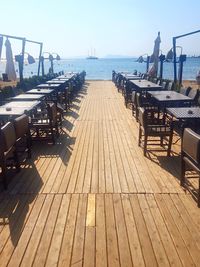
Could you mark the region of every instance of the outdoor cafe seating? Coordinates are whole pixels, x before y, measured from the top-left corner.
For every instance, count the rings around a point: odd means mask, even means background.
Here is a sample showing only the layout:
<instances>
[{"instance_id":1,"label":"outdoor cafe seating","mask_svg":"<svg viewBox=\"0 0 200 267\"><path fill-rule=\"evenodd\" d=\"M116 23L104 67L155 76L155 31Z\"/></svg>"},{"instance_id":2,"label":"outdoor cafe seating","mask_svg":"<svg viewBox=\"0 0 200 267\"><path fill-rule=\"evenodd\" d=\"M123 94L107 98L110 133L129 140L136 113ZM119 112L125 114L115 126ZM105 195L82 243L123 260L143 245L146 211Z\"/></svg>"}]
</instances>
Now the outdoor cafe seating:
<instances>
[{"instance_id":1,"label":"outdoor cafe seating","mask_svg":"<svg viewBox=\"0 0 200 267\"><path fill-rule=\"evenodd\" d=\"M191 192L190 188L186 182L186 174L188 170L192 170L196 172L200 175L200 135L188 128L187 127L184 131L182 143L181 156L181 179L180 183L182 187L188 188ZM197 199L198 207L200 207L200 178L198 177L199 182Z\"/></svg>"},{"instance_id":2,"label":"outdoor cafe seating","mask_svg":"<svg viewBox=\"0 0 200 267\"><path fill-rule=\"evenodd\" d=\"M13 166L13 162L17 172L18 171L20 170L20 165L16 148L16 146L15 146L17 138L14 126L12 122L8 122L8 123L1 127L0 132L0 165L2 172L2 176L4 187L6 190L7 188L7 179L8 167Z\"/></svg>"},{"instance_id":3,"label":"outdoor cafe seating","mask_svg":"<svg viewBox=\"0 0 200 267\"><path fill-rule=\"evenodd\" d=\"M29 125L30 126L31 136L32 140L52 140L52 143L55 144L55 137L59 134L57 118L57 109L55 104L53 103L48 103L46 107L46 110L42 110L42 111L39 115L37 114L32 117L31 116L31 121Z\"/></svg>"},{"instance_id":4,"label":"outdoor cafe seating","mask_svg":"<svg viewBox=\"0 0 200 267\"><path fill-rule=\"evenodd\" d=\"M168 138L167 143L167 156L170 156L171 146L172 144L173 130L170 124L170 123L163 122L162 120L156 119L148 114L148 111L141 107L139 107L138 117L139 127L139 132L138 145L141 146L143 140L143 152L145 157L148 149L147 146L148 144L153 145L158 145L157 139L154 138L159 138L159 143L163 148L164 144L163 140L167 138ZM150 140L149 137L154 137L153 141L152 138Z\"/></svg>"}]
</instances>

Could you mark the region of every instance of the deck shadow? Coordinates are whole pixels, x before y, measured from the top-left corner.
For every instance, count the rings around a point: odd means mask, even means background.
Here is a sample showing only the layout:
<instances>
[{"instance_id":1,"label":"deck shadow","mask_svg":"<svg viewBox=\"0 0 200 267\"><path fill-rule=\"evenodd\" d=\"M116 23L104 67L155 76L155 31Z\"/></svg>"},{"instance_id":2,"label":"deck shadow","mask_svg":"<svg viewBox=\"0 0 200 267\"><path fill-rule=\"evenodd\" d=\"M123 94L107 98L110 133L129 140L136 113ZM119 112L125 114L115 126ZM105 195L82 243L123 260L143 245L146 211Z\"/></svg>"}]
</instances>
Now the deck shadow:
<instances>
[{"instance_id":1,"label":"deck shadow","mask_svg":"<svg viewBox=\"0 0 200 267\"><path fill-rule=\"evenodd\" d=\"M181 180L180 179L180 165L181 167L180 155L175 153L173 153L169 158L166 154L166 153L167 152L162 152L166 155L158 155L157 153L153 152L148 152L147 156L149 160L150 160L161 167L161 168L166 170L169 173L175 177L175 179Z\"/></svg>"}]
</instances>

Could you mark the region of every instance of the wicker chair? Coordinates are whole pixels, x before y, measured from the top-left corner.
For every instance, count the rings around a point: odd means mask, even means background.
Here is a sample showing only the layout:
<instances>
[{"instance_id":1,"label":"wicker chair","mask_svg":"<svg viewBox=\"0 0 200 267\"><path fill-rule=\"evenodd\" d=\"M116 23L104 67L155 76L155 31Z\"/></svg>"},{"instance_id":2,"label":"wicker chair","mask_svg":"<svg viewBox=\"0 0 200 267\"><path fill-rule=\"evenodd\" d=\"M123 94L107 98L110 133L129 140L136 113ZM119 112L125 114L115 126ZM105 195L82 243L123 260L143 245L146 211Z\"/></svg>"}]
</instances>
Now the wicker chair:
<instances>
[{"instance_id":1,"label":"wicker chair","mask_svg":"<svg viewBox=\"0 0 200 267\"><path fill-rule=\"evenodd\" d=\"M17 153L19 154L23 154L25 151L27 154L29 159L31 156L31 139L29 125L29 118L26 114L23 115L19 117L14 120L14 124L16 136L16 145Z\"/></svg>"},{"instance_id":2,"label":"wicker chair","mask_svg":"<svg viewBox=\"0 0 200 267\"><path fill-rule=\"evenodd\" d=\"M163 139L168 136L168 142L167 155L170 156L171 147L172 143L173 132L172 128L170 124L163 124L162 120L156 120L155 118L149 117L148 110L144 110L146 109L140 107L138 110L139 112L138 116L139 124L139 134L138 145L140 146L142 142L142 137L144 137L144 141L143 148L144 156L146 156L148 141L148 137L159 137L160 141L160 145L163 146ZM151 145L158 145L158 143L152 143L152 139L151 141Z\"/></svg>"},{"instance_id":3,"label":"wicker chair","mask_svg":"<svg viewBox=\"0 0 200 267\"><path fill-rule=\"evenodd\" d=\"M55 136L59 134L57 116L57 109L55 104L54 103L51 103L47 104L47 112L38 117L31 118L30 128L31 132L31 136L34 141L34 139L39 140L52 140L53 144L55 144Z\"/></svg>"},{"instance_id":4,"label":"wicker chair","mask_svg":"<svg viewBox=\"0 0 200 267\"><path fill-rule=\"evenodd\" d=\"M185 128L184 130L183 137L181 155L181 182L180 180L181 186L185 187L185 183L186 179L185 175L186 173L186 166L198 173L199 176L200 174L200 135L196 133L192 130L189 128ZM200 207L200 177L199 179L198 198L198 207Z\"/></svg>"},{"instance_id":5,"label":"wicker chair","mask_svg":"<svg viewBox=\"0 0 200 267\"><path fill-rule=\"evenodd\" d=\"M7 189L7 176L8 166L10 166L11 161L13 161L17 171L21 170L20 169L20 166L17 154L15 145L16 143L16 138L15 129L13 123L9 122L2 127L1 126L0 133L0 166L2 170L2 176L3 180L4 188Z\"/></svg>"}]
</instances>

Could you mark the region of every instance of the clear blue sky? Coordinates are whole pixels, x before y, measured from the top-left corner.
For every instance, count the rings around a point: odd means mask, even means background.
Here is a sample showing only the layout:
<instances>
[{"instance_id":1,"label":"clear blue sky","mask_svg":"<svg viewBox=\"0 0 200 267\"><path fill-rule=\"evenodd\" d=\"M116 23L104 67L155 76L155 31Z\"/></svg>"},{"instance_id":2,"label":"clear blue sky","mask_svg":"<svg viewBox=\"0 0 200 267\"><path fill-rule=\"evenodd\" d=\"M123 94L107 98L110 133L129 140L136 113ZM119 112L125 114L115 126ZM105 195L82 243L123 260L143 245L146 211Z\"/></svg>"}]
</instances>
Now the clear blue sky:
<instances>
[{"instance_id":1,"label":"clear blue sky","mask_svg":"<svg viewBox=\"0 0 200 267\"><path fill-rule=\"evenodd\" d=\"M172 45L172 37L181 34L200 29L200 0L102 0L6 0L1 2L1 13L0 17L1 33L25 37L34 40L44 42L44 51L56 52L63 57L86 56L91 47L96 48L96 53L99 57L103 57L107 55L120 55L137 56L146 53L152 54L153 44L159 30L161 33L161 49L165 55ZM189 54L200 54L200 34L195 35L179 40L177 44L183 46L184 53ZM27 45L26 51L36 55L38 54L38 45ZM14 55L20 52L20 45L19 41L11 41Z\"/></svg>"}]
</instances>

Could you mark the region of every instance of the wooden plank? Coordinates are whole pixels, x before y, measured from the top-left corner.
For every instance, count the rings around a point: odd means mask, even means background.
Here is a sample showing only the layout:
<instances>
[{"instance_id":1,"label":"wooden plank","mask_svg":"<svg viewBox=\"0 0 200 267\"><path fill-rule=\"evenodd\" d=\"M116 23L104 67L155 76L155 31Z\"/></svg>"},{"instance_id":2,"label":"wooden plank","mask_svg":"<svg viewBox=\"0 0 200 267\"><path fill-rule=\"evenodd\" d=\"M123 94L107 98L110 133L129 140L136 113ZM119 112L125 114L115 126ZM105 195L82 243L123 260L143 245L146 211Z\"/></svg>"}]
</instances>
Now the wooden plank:
<instances>
[{"instance_id":1,"label":"wooden plank","mask_svg":"<svg viewBox=\"0 0 200 267\"><path fill-rule=\"evenodd\" d=\"M51 205L53 201L53 195L47 195L41 211L35 226L30 240L26 248L25 253L21 262L20 266L25 267L29 265L30 266L32 265L37 248L40 241L41 236L43 232L43 230L45 226L46 220L48 216Z\"/></svg>"},{"instance_id":2,"label":"wooden plank","mask_svg":"<svg viewBox=\"0 0 200 267\"><path fill-rule=\"evenodd\" d=\"M105 206L104 195L102 194L97 194L96 197L96 267L107 267L107 253L106 246L107 248L106 241L106 234L105 215Z\"/></svg>"},{"instance_id":3,"label":"wooden plank","mask_svg":"<svg viewBox=\"0 0 200 267\"><path fill-rule=\"evenodd\" d=\"M51 245L49 249L48 255L46 261L46 266L50 267L57 266L58 264L59 254L62 241L62 239L65 227L66 219L68 214L68 210L70 201L70 195L64 195L62 199L62 200L57 220L55 227L53 236L51 241Z\"/></svg>"},{"instance_id":4,"label":"wooden plank","mask_svg":"<svg viewBox=\"0 0 200 267\"><path fill-rule=\"evenodd\" d=\"M85 242L84 250L83 265L85 267L94 267L95 265L95 227L88 226L86 227ZM81 264L80 266L82 266Z\"/></svg>"},{"instance_id":5,"label":"wooden plank","mask_svg":"<svg viewBox=\"0 0 200 267\"><path fill-rule=\"evenodd\" d=\"M17 245L22 233L28 219L31 213L36 200L32 196L26 195L28 196L16 196L12 198L15 202L16 205L16 198L17 200L17 205L14 210L13 208L12 211L12 218L9 219L9 223L6 227L4 231L8 238L3 250L0 255L0 262L6 266L10 259L14 250ZM0 237L1 242L0 244L2 245L4 244L3 240L3 235L4 237L6 236L1 234ZM25 203L25 205L22 204Z\"/></svg>"},{"instance_id":6,"label":"wooden plank","mask_svg":"<svg viewBox=\"0 0 200 267\"><path fill-rule=\"evenodd\" d=\"M169 232L165 224L164 218L163 218L157 205L153 195L151 194L147 194L146 197L148 204L148 206L150 210L155 223L157 227L158 232L162 241L162 243L166 252L170 266L182 266L180 259L176 250L175 244L174 244Z\"/></svg>"},{"instance_id":7,"label":"wooden plank","mask_svg":"<svg viewBox=\"0 0 200 267\"><path fill-rule=\"evenodd\" d=\"M114 214L113 203L112 194L106 194L105 197L105 210L106 218L106 222L107 246L107 250L108 262L108 266L120 266L120 261L118 247L117 235L116 230L116 226Z\"/></svg>"},{"instance_id":8,"label":"wooden plank","mask_svg":"<svg viewBox=\"0 0 200 267\"><path fill-rule=\"evenodd\" d=\"M87 212L86 219L86 227L89 226L95 226L95 218L96 212L95 214L96 206L95 207L96 203L95 194L88 194Z\"/></svg>"},{"instance_id":9,"label":"wooden plank","mask_svg":"<svg viewBox=\"0 0 200 267\"><path fill-rule=\"evenodd\" d=\"M138 233L144 258L145 264L145 265L150 267L153 266L158 266L154 252L147 228L144 220L142 212L139 205L138 198L136 195L130 195L130 199L133 213Z\"/></svg>"},{"instance_id":10,"label":"wooden plank","mask_svg":"<svg viewBox=\"0 0 200 267\"><path fill-rule=\"evenodd\" d=\"M130 252L129 243L127 235L127 231L125 222L124 215L122 207L121 198L119 194L114 194L113 197L114 208L115 214L116 226L117 230L118 242L119 249L120 259L121 266L128 266L126 267L132 266L132 261Z\"/></svg>"},{"instance_id":11,"label":"wooden plank","mask_svg":"<svg viewBox=\"0 0 200 267\"><path fill-rule=\"evenodd\" d=\"M77 179L76 187L75 189L75 193L79 193L83 192L83 187L85 175L86 168L88 155L89 145L90 140L91 126L92 125L91 122L88 122L88 129L86 135L85 143L83 152L82 157L80 164L79 173Z\"/></svg>"},{"instance_id":12,"label":"wooden plank","mask_svg":"<svg viewBox=\"0 0 200 267\"><path fill-rule=\"evenodd\" d=\"M164 199L166 205L170 211L172 217L179 231L181 236L185 243L187 248L189 248L189 252L196 266L200 266L200 262L199 251L198 247L195 241L194 241L190 232L188 229L188 225L185 225L185 224L182 218L178 212L172 201L172 200L169 195L163 195L163 199Z\"/></svg>"},{"instance_id":13,"label":"wooden plank","mask_svg":"<svg viewBox=\"0 0 200 267\"><path fill-rule=\"evenodd\" d=\"M105 193L105 171L104 156L104 152L103 135L103 128L102 121L100 121L99 124L99 192L101 193ZM102 116L103 118L103 115Z\"/></svg>"},{"instance_id":14,"label":"wooden plank","mask_svg":"<svg viewBox=\"0 0 200 267\"><path fill-rule=\"evenodd\" d=\"M76 225L77 212L79 200L79 196L78 194L74 194L71 198L71 202L69 208L68 216L67 219L64 233L63 237L62 246L61 245L59 260L58 265L59 267L63 266L62 267L70 266L71 259L72 253L73 244L74 236Z\"/></svg>"},{"instance_id":15,"label":"wooden plank","mask_svg":"<svg viewBox=\"0 0 200 267\"><path fill-rule=\"evenodd\" d=\"M60 195L55 195L47 221L38 247L37 250L34 261L32 266L35 267L40 267L45 266L46 259L49 249L51 243L52 237L54 230L58 214L60 205L62 199L61 199Z\"/></svg>"},{"instance_id":16,"label":"wooden plank","mask_svg":"<svg viewBox=\"0 0 200 267\"><path fill-rule=\"evenodd\" d=\"M159 267L160 266L170 266L168 259L166 255L165 250L163 247L163 245L154 221L152 216L148 205L146 200L145 195L140 194L139 196L138 194L138 198L141 210L146 224L153 248L156 258Z\"/></svg>"},{"instance_id":17,"label":"wooden plank","mask_svg":"<svg viewBox=\"0 0 200 267\"><path fill-rule=\"evenodd\" d=\"M98 193L99 191L99 121L95 121L94 124L94 134L93 151L93 159L91 179L91 193ZM95 115L97 118L98 114L97 111ZM96 105L97 107L97 104Z\"/></svg>"},{"instance_id":18,"label":"wooden plank","mask_svg":"<svg viewBox=\"0 0 200 267\"><path fill-rule=\"evenodd\" d=\"M18 242L18 244L15 248L14 253L13 253L9 263L8 266L12 266L14 267L19 266L25 251L34 228L41 210L44 202L45 200L45 196L43 195L39 195L34 206L33 210L30 215L27 222L25 227L20 238Z\"/></svg>"},{"instance_id":19,"label":"wooden plank","mask_svg":"<svg viewBox=\"0 0 200 267\"><path fill-rule=\"evenodd\" d=\"M80 197L78 210L77 217L76 227L74 237L73 247L72 254L71 263L69 264L76 266L83 266L83 255L84 247L85 233L86 219L87 199L87 195L85 194L81 194Z\"/></svg>"},{"instance_id":20,"label":"wooden plank","mask_svg":"<svg viewBox=\"0 0 200 267\"><path fill-rule=\"evenodd\" d=\"M161 211L163 218L164 216L165 223L172 238L178 253L183 266L194 266L194 263L188 251L177 227L175 222L174 222L172 217L168 209L167 208L163 198L164 195L162 196L158 194L159 195L155 195L155 198L158 206Z\"/></svg>"},{"instance_id":21,"label":"wooden plank","mask_svg":"<svg viewBox=\"0 0 200 267\"><path fill-rule=\"evenodd\" d=\"M130 200L128 195L127 194L123 194L122 197L122 202L124 213L125 220L127 229L127 233L129 241L130 249L132 258L133 266L143 267L146 265L145 264L141 247L139 237L140 233L137 232L136 224L134 218L132 211Z\"/></svg>"}]
</instances>

